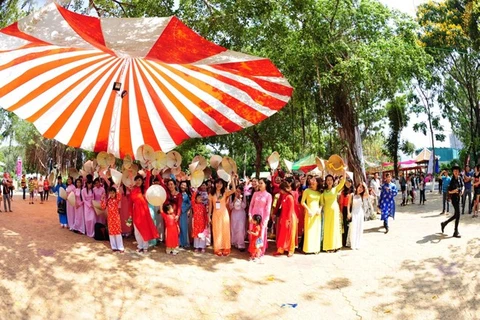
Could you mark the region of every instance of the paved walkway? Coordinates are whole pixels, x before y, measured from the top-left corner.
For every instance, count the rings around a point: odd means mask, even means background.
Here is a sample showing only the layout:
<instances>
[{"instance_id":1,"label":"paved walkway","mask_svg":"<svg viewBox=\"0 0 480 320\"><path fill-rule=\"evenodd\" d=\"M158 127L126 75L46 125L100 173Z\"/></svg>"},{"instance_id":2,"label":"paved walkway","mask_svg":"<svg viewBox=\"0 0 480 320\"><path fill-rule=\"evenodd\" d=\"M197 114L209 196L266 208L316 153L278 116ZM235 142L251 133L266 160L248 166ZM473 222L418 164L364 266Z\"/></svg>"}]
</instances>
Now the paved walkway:
<instances>
[{"instance_id":1,"label":"paved walkway","mask_svg":"<svg viewBox=\"0 0 480 320\"><path fill-rule=\"evenodd\" d=\"M134 252L133 239L126 240L127 252L123 255L111 253L107 242L99 242L59 228L53 197L47 204L29 205L16 194L12 213L0 212L0 318L7 319L303 319L480 319L480 302L477 295L480 290L480 218L472 219L470 215L462 216L460 228L462 239L452 238L453 224L447 227L448 236L439 234L441 222L446 216L439 216L441 201L439 196L427 193L427 205L400 207L389 234L384 235L380 220L366 222L363 248L359 251L343 250L335 254L322 253L316 256L296 255L292 258L266 256L262 264L247 261L247 255L235 251L230 257L216 257L209 251L205 255L183 252L178 256L166 255L160 246L144 257ZM281 308L282 304L298 304L295 308L289 306Z\"/></svg>"}]
</instances>

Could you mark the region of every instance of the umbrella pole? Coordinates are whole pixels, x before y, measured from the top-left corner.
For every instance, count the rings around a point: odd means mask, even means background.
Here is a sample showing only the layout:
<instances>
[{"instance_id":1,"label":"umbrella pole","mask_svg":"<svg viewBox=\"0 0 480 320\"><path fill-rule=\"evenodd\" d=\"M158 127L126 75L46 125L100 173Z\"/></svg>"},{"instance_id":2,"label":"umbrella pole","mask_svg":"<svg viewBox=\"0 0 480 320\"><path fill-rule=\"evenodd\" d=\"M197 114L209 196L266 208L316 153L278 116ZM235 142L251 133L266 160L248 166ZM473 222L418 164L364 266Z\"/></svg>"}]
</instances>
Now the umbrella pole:
<instances>
[{"instance_id":1,"label":"umbrella pole","mask_svg":"<svg viewBox=\"0 0 480 320\"><path fill-rule=\"evenodd\" d=\"M112 114L112 120L110 128L107 153L113 153L116 157L120 157L120 154L115 151L115 136L119 133L117 129L117 121L120 116L121 110L122 101L124 97L123 93L125 85L126 75L126 71L130 65L131 62L129 58L123 58L119 79L115 80L121 84L120 89L116 91L116 95L114 104L114 108Z\"/></svg>"}]
</instances>

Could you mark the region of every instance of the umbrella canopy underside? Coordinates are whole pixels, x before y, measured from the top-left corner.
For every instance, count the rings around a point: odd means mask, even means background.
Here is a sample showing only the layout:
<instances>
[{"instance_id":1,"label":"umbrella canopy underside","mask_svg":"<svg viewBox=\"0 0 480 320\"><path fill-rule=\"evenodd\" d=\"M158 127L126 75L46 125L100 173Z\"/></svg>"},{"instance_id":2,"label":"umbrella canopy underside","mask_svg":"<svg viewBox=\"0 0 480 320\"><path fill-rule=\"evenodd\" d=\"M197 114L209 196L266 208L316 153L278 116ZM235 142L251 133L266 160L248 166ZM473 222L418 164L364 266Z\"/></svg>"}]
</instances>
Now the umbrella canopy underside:
<instances>
[{"instance_id":1,"label":"umbrella canopy underside","mask_svg":"<svg viewBox=\"0 0 480 320\"><path fill-rule=\"evenodd\" d=\"M263 121L285 106L293 90L280 72L270 60L228 50L206 40L187 27L177 17L124 19L116 18L97 18L76 14L52 3L35 13L0 31L0 106L33 123L43 135L71 146L96 151L108 151L121 158L128 154L133 155L140 145L147 144L158 150L169 151L186 139L231 133ZM118 90L112 90L115 82L120 83Z\"/></svg>"}]
</instances>

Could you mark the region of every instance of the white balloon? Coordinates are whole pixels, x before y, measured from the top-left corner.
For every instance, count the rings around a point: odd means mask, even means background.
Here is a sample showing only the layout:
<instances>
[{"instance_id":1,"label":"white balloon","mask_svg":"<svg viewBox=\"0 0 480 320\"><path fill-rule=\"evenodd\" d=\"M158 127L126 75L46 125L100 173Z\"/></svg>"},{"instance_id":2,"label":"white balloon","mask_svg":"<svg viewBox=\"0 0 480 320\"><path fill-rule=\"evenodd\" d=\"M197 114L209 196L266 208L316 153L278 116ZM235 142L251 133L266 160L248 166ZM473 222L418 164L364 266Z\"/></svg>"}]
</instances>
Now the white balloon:
<instances>
[{"instance_id":1,"label":"white balloon","mask_svg":"<svg viewBox=\"0 0 480 320\"><path fill-rule=\"evenodd\" d=\"M166 199L166 192L164 188L162 186L158 185L153 185L148 188L146 195L147 200L151 205L159 207L162 206Z\"/></svg>"}]
</instances>

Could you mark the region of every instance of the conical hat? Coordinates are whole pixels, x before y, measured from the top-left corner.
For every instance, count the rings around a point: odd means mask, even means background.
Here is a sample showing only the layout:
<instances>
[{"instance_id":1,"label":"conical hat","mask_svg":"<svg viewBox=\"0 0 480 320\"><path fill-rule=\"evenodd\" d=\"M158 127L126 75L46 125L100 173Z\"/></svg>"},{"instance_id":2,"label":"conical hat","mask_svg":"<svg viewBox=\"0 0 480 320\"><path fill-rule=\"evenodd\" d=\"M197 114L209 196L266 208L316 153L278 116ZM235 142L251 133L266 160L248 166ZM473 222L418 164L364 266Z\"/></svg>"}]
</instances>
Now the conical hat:
<instances>
[{"instance_id":1,"label":"conical hat","mask_svg":"<svg viewBox=\"0 0 480 320\"><path fill-rule=\"evenodd\" d=\"M197 188L201 186L204 180L204 171L196 170L198 171L193 172L190 177L191 186Z\"/></svg>"},{"instance_id":2,"label":"conical hat","mask_svg":"<svg viewBox=\"0 0 480 320\"><path fill-rule=\"evenodd\" d=\"M196 169L199 163L198 161L194 161L196 162L192 162L189 166L189 170L190 174L191 174L196 171Z\"/></svg>"},{"instance_id":3,"label":"conical hat","mask_svg":"<svg viewBox=\"0 0 480 320\"><path fill-rule=\"evenodd\" d=\"M147 200L151 205L156 206L162 206L166 199L166 192L164 188L162 186L158 185L151 185L146 192L146 196Z\"/></svg>"},{"instance_id":4,"label":"conical hat","mask_svg":"<svg viewBox=\"0 0 480 320\"><path fill-rule=\"evenodd\" d=\"M154 154L153 168L160 170L166 167L167 165L167 155L162 151L157 151Z\"/></svg>"},{"instance_id":5,"label":"conical hat","mask_svg":"<svg viewBox=\"0 0 480 320\"><path fill-rule=\"evenodd\" d=\"M215 169L217 169L219 165L220 165L222 161L222 157L218 155L213 155L210 159L210 166Z\"/></svg>"},{"instance_id":6,"label":"conical hat","mask_svg":"<svg viewBox=\"0 0 480 320\"><path fill-rule=\"evenodd\" d=\"M192 164L197 163L195 170L191 171L192 172L198 170L203 170L207 167L207 163L206 158L200 155L196 155L192 160Z\"/></svg>"},{"instance_id":7,"label":"conical hat","mask_svg":"<svg viewBox=\"0 0 480 320\"><path fill-rule=\"evenodd\" d=\"M342 158L335 154L331 156L330 157L326 165L326 170L331 173L334 174L338 175L343 173L346 169L345 164Z\"/></svg>"},{"instance_id":8,"label":"conical hat","mask_svg":"<svg viewBox=\"0 0 480 320\"><path fill-rule=\"evenodd\" d=\"M127 187L131 187L133 185L133 181L134 175L129 171L124 171L122 175L122 183Z\"/></svg>"},{"instance_id":9,"label":"conical hat","mask_svg":"<svg viewBox=\"0 0 480 320\"><path fill-rule=\"evenodd\" d=\"M224 169L219 169L217 172L218 177L225 181L225 182L229 182L231 177Z\"/></svg>"},{"instance_id":10,"label":"conical hat","mask_svg":"<svg viewBox=\"0 0 480 320\"><path fill-rule=\"evenodd\" d=\"M108 157L109 157L107 152L102 151L97 155L96 159L97 161L97 165L101 168L107 168L108 166Z\"/></svg>"},{"instance_id":11,"label":"conical hat","mask_svg":"<svg viewBox=\"0 0 480 320\"><path fill-rule=\"evenodd\" d=\"M55 173L53 172L51 172L48 177L48 181L51 186L53 186L55 183Z\"/></svg>"},{"instance_id":12,"label":"conical hat","mask_svg":"<svg viewBox=\"0 0 480 320\"><path fill-rule=\"evenodd\" d=\"M67 194L65 188L61 187L59 189L59 194L60 198L64 199L62 200L67 200Z\"/></svg>"},{"instance_id":13,"label":"conical hat","mask_svg":"<svg viewBox=\"0 0 480 320\"><path fill-rule=\"evenodd\" d=\"M212 172L211 168L208 167L203 170L204 174L204 179L209 179L211 177L212 173Z\"/></svg>"},{"instance_id":14,"label":"conical hat","mask_svg":"<svg viewBox=\"0 0 480 320\"><path fill-rule=\"evenodd\" d=\"M325 170L325 160L321 159L318 157L315 158L315 159L318 170L323 171Z\"/></svg>"},{"instance_id":15,"label":"conical hat","mask_svg":"<svg viewBox=\"0 0 480 320\"><path fill-rule=\"evenodd\" d=\"M224 157L221 162L223 170L229 174L229 175L233 173L237 173L237 166L235 161L230 157Z\"/></svg>"},{"instance_id":16,"label":"conical hat","mask_svg":"<svg viewBox=\"0 0 480 320\"><path fill-rule=\"evenodd\" d=\"M71 176L74 180L78 178L79 177L79 173L77 169L75 168L71 168L67 171L69 172L69 176Z\"/></svg>"},{"instance_id":17,"label":"conical hat","mask_svg":"<svg viewBox=\"0 0 480 320\"><path fill-rule=\"evenodd\" d=\"M152 162L154 158L154 149L150 146L146 144L145 144L138 147L136 152L135 155L135 159L142 162Z\"/></svg>"},{"instance_id":18,"label":"conical hat","mask_svg":"<svg viewBox=\"0 0 480 320\"><path fill-rule=\"evenodd\" d=\"M138 165L133 163L132 162L131 168L128 170L132 173L133 177L137 175L139 170Z\"/></svg>"},{"instance_id":19,"label":"conical hat","mask_svg":"<svg viewBox=\"0 0 480 320\"><path fill-rule=\"evenodd\" d=\"M182 157L178 152L174 151L171 151L167 153L167 165L169 168L173 168L180 167L182 162Z\"/></svg>"},{"instance_id":20,"label":"conical hat","mask_svg":"<svg viewBox=\"0 0 480 320\"><path fill-rule=\"evenodd\" d=\"M270 167L273 170L277 169L279 165L280 161L280 156L278 152L274 151L268 158L267 160Z\"/></svg>"},{"instance_id":21,"label":"conical hat","mask_svg":"<svg viewBox=\"0 0 480 320\"><path fill-rule=\"evenodd\" d=\"M142 176L144 179L146 176L146 174L144 170L139 170L137 173L137 174Z\"/></svg>"},{"instance_id":22,"label":"conical hat","mask_svg":"<svg viewBox=\"0 0 480 320\"><path fill-rule=\"evenodd\" d=\"M165 179L169 179L172 172L171 173L171 169L167 169L163 171L162 174L162 178Z\"/></svg>"},{"instance_id":23,"label":"conical hat","mask_svg":"<svg viewBox=\"0 0 480 320\"><path fill-rule=\"evenodd\" d=\"M182 172L180 167L174 167L170 169L171 173L172 174L176 176L180 174Z\"/></svg>"},{"instance_id":24,"label":"conical hat","mask_svg":"<svg viewBox=\"0 0 480 320\"><path fill-rule=\"evenodd\" d=\"M293 162L292 162L288 160L285 159L283 160L286 168L289 172L291 172L293 167Z\"/></svg>"},{"instance_id":25,"label":"conical hat","mask_svg":"<svg viewBox=\"0 0 480 320\"><path fill-rule=\"evenodd\" d=\"M116 159L114 155L110 153L108 153L107 162L107 163L109 166L113 166L115 165L115 161Z\"/></svg>"},{"instance_id":26,"label":"conical hat","mask_svg":"<svg viewBox=\"0 0 480 320\"><path fill-rule=\"evenodd\" d=\"M94 210L97 216L104 215L106 216L107 214L107 210L103 210L96 207L94 207Z\"/></svg>"},{"instance_id":27,"label":"conical hat","mask_svg":"<svg viewBox=\"0 0 480 320\"><path fill-rule=\"evenodd\" d=\"M122 173L116 170L111 168L110 170L110 174L115 185L119 186L121 184L122 180Z\"/></svg>"},{"instance_id":28,"label":"conical hat","mask_svg":"<svg viewBox=\"0 0 480 320\"><path fill-rule=\"evenodd\" d=\"M354 176L353 172L349 171L346 171L347 176L353 181L354 180Z\"/></svg>"},{"instance_id":29,"label":"conical hat","mask_svg":"<svg viewBox=\"0 0 480 320\"><path fill-rule=\"evenodd\" d=\"M76 193L72 192L68 195L67 199L70 204L70 205L75 207L76 203L75 194Z\"/></svg>"},{"instance_id":30,"label":"conical hat","mask_svg":"<svg viewBox=\"0 0 480 320\"><path fill-rule=\"evenodd\" d=\"M92 203L93 207L101 210L102 209L101 206L101 202L97 200L92 200Z\"/></svg>"},{"instance_id":31,"label":"conical hat","mask_svg":"<svg viewBox=\"0 0 480 320\"><path fill-rule=\"evenodd\" d=\"M84 178L87 176L86 170L85 172L82 168L79 172L79 176L80 176Z\"/></svg>"},{"instance_id":32,"label":"conical hat","mask_svg":"<svg viewBox=\"0 0 480 320\"><path fill-rule=\"evenodd\" d=\"M92 174L94 171L94 165L93 161L89 160L88 161L87 160L83 166L83 170L88 174Z\"/></svg>"},{"instance_id":33,"label":"conical hat","mask_svg":"<svg viewBox=\"0 0 480 320\"><path fill-rule=\"evenodd\" d=\"M128 169L130 169L132 165L132 159L131 155L127 154L127 156L126 154L123 160L123 168Z\"/></svg>"}]
</instances>

